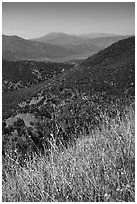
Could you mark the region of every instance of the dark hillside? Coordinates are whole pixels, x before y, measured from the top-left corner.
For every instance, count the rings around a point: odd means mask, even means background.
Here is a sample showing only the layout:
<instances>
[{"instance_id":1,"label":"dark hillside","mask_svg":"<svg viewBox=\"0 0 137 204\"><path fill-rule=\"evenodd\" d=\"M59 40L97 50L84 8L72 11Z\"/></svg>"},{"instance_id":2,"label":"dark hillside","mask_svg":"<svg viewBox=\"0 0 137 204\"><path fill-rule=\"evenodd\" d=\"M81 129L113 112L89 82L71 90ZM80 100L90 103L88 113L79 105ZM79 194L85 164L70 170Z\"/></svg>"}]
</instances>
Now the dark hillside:
<instances>
[{"instance_id":1,"label":"dark hillside","mask_svg":"<svg viewBox=\"0 0 137 204\"><path fill-rule=\"evenodd\" d=\"M122 62L123 58L125 61L127 57L129 58L133 56L134 58L135 50L135 37L130 37L132 38L123 39L125 40L120 40L120 41L113 44L109 47L99 52L91 57L90 57L82 62L81 65L84 66L89 67L97 65L102 65L104 66L109 64L116 63L117 60L117 64L121 59Z\"/></svg>"},{"instance_id":2,"label":"dark hillside","mask_svg":"<svg viewBox=\"0 0 137 204\"><path fill-rule=\"evenodd\" d=\"M135 75L135 39L136 38L132 37L120 41L103 50L89 58L85 60L79 65L72 70L65 74L62 78L64 77L63 81L65 81L66 87L71 86L76 87L80 89L84 88L85 90L89 89L95 92L98 91L100 92L105 91L111 95L111 94L118 95L116 94L121 95L129 92L134 95Z\"/></svg>"},{"instance_id":3,"label":"dark hillside","mask_svg":"<svg viewBox=\"0 0 137 204\"><path fill-rule=\"evenodd\" d=\"M4 59L2 61L2 67L3 87L3 91L9 90L13 90L22 88L39 83L46 80L50 78L58 75L63 73L64 71L68 70L74 66L73 64L57 63L46 62L32 61L8 61Z\"/></svg>"}]
</instances>

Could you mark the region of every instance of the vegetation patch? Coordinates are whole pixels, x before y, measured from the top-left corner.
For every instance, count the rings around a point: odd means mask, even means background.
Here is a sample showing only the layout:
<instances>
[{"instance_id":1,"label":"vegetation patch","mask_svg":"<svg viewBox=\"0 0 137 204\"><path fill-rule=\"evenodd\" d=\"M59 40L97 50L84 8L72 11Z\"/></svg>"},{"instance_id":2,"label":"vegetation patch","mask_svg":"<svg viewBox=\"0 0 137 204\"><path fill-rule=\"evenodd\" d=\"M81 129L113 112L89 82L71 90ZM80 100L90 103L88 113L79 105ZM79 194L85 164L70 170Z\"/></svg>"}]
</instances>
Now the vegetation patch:
<instances>
[{"instance_id":1,"label":"vegetation patch","mask_svg":"<svg viewBox=\"0 0 137 204\"><path fill-rule=\"evenodd\" d=\"M135 151L134 142L135 138L134 123L134 112L133 107L128 107L125 111L125 115L121 118L118 114L114 120L105 116L105 120L100 130L98 129L91 131L89 135L85 135L82 132L79 138L73 146L69 146L68 149L64 149L60 150L55 141L51 141L51 147L48 152L45 150L44 154L40 155L33 154L32 156L27 158L23 167L13 152L9 152L3 159L3 202L46 202L50 201L63 202L109 202L128 202L126 201L134 202L135 196Z\"/></svg>"}]
</instances>

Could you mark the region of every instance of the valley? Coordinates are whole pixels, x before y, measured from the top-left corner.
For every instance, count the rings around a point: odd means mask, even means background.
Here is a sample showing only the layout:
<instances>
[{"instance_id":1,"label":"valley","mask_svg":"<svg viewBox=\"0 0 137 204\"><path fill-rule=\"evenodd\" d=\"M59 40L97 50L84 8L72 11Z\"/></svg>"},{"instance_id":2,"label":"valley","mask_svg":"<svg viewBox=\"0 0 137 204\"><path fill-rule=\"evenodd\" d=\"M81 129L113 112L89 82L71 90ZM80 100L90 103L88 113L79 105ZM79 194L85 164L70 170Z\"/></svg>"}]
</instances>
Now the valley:
<instances>
[{"instance_id":1,"label":"valley","mask_svg":"<svg viewBox=\"0 0 137 204\"><path fill-rule=\"evenodd\" d=\"M41 38L28 40L15 35L13 36L9 36L3 35L2 38L2 54L4 59L17 61L20 60L34 60L50 62L65 62L76 59L82 59L92 55L93 54L119 40L127 37L129 36L108 36L96 38L91 37L87 37L89 38L84 37L69 35L62 33L50 33L45 36Z\"/></svg>"}]
</instances>

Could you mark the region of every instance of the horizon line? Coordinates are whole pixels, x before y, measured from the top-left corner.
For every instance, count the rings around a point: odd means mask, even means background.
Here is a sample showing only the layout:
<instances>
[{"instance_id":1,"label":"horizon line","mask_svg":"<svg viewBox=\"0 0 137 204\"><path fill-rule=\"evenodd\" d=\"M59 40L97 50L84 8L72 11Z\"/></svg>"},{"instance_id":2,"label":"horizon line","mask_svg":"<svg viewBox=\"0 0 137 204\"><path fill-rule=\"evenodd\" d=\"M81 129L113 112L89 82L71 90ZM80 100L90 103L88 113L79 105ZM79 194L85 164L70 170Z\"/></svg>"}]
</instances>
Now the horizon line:
<instances>
[{"instance_id":1,"label":"horizon line","mask_svg":"<svg viewBox=\"0 0 137 204\"><path fill-rule=\"evenodd\" d=\"M79 36L93 34L103 34L107 35L122 36L135 36L135 34L131 33L133 34L122 34L110 33L96 32L81 33L80 34L70 33L60 32L62 31L58 32L54 31L56 32L49 32L40 36L34 37L22 37L20 33L20 35L18 34L10 34L2 33L2 35L9 36L9 37L16 36L27 40L31 39L40 38L45 36L49 34L54 34L52 33L61 34L72 35Z\"/></svg>"}]
</instances>

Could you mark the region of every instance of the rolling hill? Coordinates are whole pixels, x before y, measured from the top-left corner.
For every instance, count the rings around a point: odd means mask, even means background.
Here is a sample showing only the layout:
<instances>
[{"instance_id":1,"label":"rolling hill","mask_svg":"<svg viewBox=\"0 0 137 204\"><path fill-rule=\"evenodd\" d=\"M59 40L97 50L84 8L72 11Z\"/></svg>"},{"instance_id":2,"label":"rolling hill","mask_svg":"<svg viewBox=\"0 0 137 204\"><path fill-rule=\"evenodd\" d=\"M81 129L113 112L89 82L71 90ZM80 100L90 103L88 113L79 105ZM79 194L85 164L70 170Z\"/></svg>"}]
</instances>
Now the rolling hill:
<instances>
[{"instance_id":1,"label":"rolling hill","mask_svg":"<svg viewBox=\"0 0 137 204\"><path fill-rule=\"evenodd\" d=\"M53 32L51 33L49 33L43 36L38 38L32 39L34 41L42 42L46 43L55 44L63 45L70 44L78 43L82 40L81 37L80 37L76 35L71 35L63 33L59 33Z\"/></svg>"},{"instance_id":2,"label":"rolling hill","mask_svg":"<svg viewBox=\"0 0 137 204\"><path fill-rule=\"evenodd\" d=\"M111 34L97 33L86 34L80 35L73 35L62 33L50 33L48 34L43 36L39 38L32 39L33 41L45 43L49 43L49 44L62 46L69 49L73 50L77 53L79 53L79 55L75 56L71 59L84 59L89 56L90 56L99 51L111 45L111 44L127 37L128 36L120 36Z\"/></svg>"},{"instance_id":3,"label":"rolling hill","mask_svg":"<svg viewBox=\"0 0 137 204\"><path fill-rule=\"evenodd\" d=\"M79 54L72 50L68 49L61 46L54 45L36 42L26 40L17 36L7 36L3 35L2 38L2 57L6 59L13 60L25 60L25 59L30 60L34 59L37 60L48 60L60 57L64 57L69 56L76 54Z\"/></svg>"},{"instance_id":4,"label":"rolling hill","mask_svg":"<svg viewBox=\"0 0 137 204\"><path fill-rule=\"evenodd\" d=\"M83 44L92 46L99 46L97 45L101 43L109 41L108 42L109 45L119 40L127 37L128 36L123 36L117 35L96 33L92 34L74 35L62 33L58 33L54 32L53 33L49 33L43 36L38 38L32 39L34 41L46 43L57 45L72 46L79 45ZM103 46L102 47L103 49Z\"/></svg>"},{"instance_id":5,"label":"rolling hill","mask_svg":"<svg viewBox=\"0 0 137 204\"><path fill-rule=\"evenodd\" d=\"M17 36L9 36L3 35L2 38L2 54L4 59L17 61L18 60L36 60L45 61L58 62L62 62L80 59L84 59L105 48L115 42L126 37L127 36L111 36L99 37L95 38L91 37L91 39L88 37L83 37L74 35L70 35L62 33L50 33L40 38L30 40L26 40Z\"/></svg>"}]
</instances>

